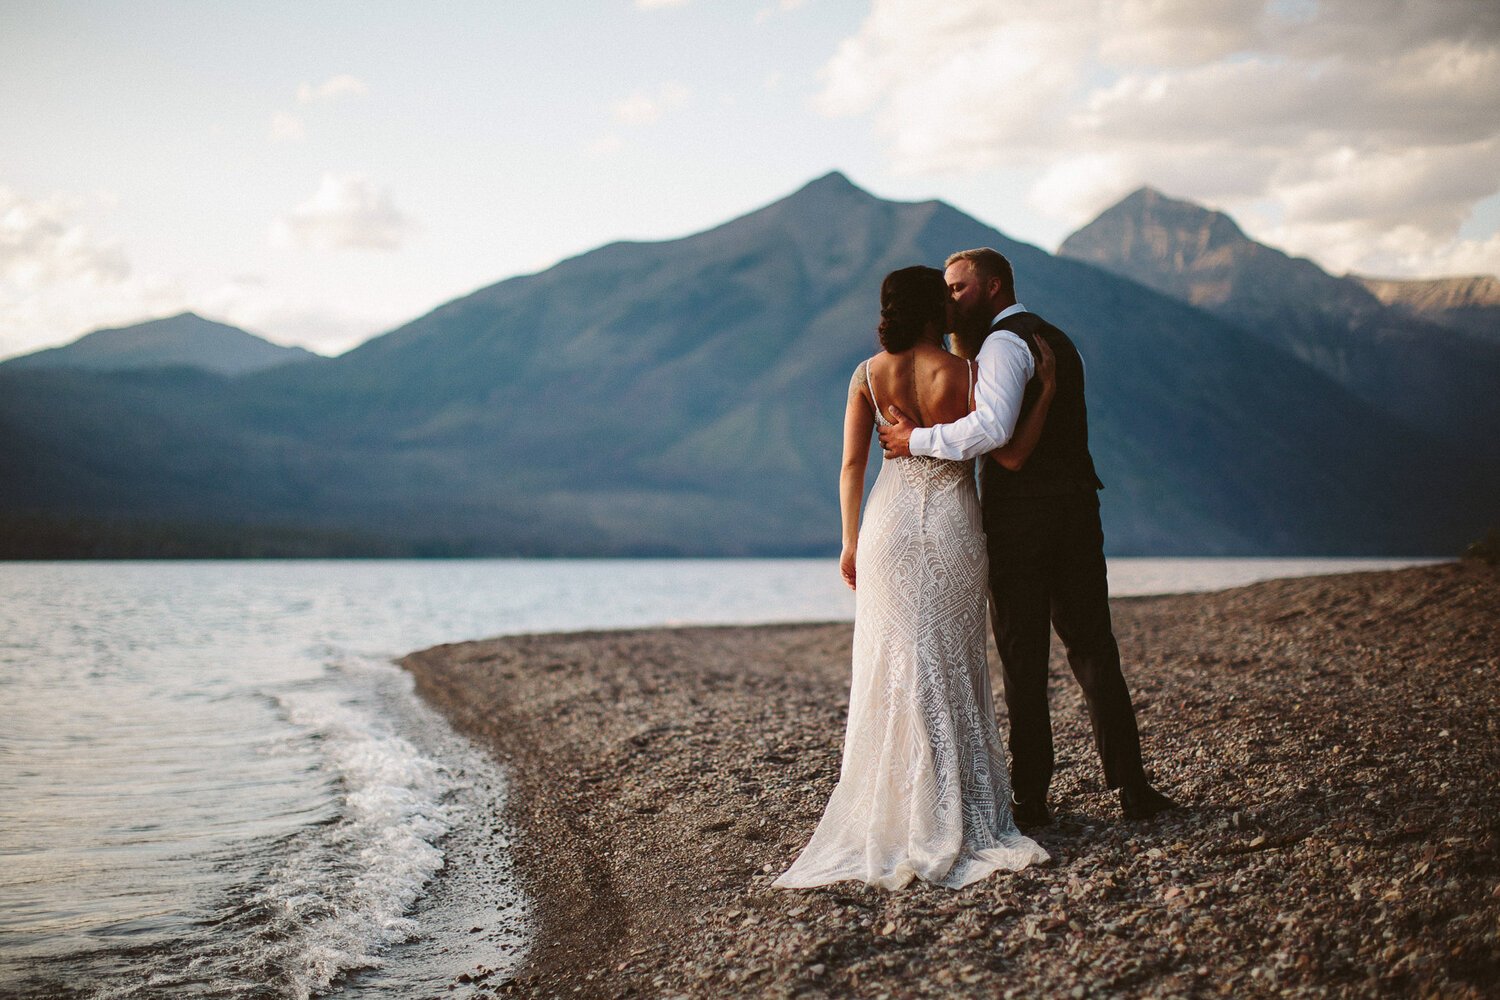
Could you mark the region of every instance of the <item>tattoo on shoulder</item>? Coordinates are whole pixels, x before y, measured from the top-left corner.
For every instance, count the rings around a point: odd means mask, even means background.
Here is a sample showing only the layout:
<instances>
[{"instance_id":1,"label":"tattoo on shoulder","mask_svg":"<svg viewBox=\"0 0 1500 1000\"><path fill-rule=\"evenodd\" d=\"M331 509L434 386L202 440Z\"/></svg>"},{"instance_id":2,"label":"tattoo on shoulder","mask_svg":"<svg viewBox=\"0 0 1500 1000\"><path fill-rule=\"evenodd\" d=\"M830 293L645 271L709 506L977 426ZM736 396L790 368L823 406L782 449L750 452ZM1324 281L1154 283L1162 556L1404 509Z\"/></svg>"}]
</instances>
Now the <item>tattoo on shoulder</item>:
<instances>
[{"instance_id":1,"label":"tattoo on shoulder","mask_svg":"<svg viewBox=\"0 0 1500 1000\"><path fill-rule=\"evenodd\" d=\"M849 387L849 397L852 398L857 395L862 397L866 381L866 362L861 362L854 372Z\"/></svg>"}]
</instances>

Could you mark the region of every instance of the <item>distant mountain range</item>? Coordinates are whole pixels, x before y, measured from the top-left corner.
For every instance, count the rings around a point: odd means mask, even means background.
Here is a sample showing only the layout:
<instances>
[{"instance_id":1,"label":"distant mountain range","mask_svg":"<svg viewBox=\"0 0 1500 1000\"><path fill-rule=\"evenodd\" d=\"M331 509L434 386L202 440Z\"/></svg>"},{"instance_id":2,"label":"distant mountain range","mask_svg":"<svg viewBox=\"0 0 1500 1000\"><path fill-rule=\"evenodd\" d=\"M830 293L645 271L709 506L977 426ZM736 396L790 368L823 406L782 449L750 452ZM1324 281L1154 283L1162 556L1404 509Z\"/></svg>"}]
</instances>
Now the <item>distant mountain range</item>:
<instances>
[{"instance_id":1,"label":"distant mountain range","mask_svg":"<svg viewBox=\"0 0 1500 1000\"><path fill-rule=\"evenodd\" d=\"M1419 296L1413 282L1382 286L1390 306L1360 278L1332 276L1313 263L1249 239L1227 215L1143 187L1064 240L1058 255L1092 263L1210 312L1312 366L1382 412L1447 441L1470 456L1500 459L1500 390L1500 337L1483 338L1438 322L1437 318L1471 307L1472 298L1442 302Z\"/></svg>"},{"instance_id":2,"label":"distant mountain range","mask_svg":"<svg viewBox=\"0 0 1500 1000\"><path fill-rule=\"evenodd\" d=\"M241 375L317 356L301 348L275 345L244 330L187 312L121 328L96 330L68 344L9 359L0 363L11 368L68 368L96 371L123 371L185 366L225 375Z\"/></svg>"},{"instance_id":3,"label":"distant mountain range","mask_svg":"<svg viewBox=\"0 0 1500 1000\"><path fill-rule=\"evenodd\" d=\"M1500 342L1500 278L1484 275L1420 280L1410 280L1361 277L1355 278L1384 304L1405 310L1419 317L1493 341Z\"/></svg>"},{"instance_id":4,"label":"distant mountain range","mask_svg":"<svg viewBox=\"0 0 1500 1000\"><path fill-rule=\"evenodd\" d=\"M772 555L832 553L838 544L836 485L844 398L854 365L877 350L878 286L887 271L916 262L938 263L954 248L994 245L1015 262L1022 301L1071 333L1087 360L1093 449L1107 488L1102 495L1110 551L1136 555L1449 554L1482 533L1500 508L1500 464L1430 425L1378 404L1301 350L1190 299L1013 240L942 202L900 203L877 199L834 172L771 205L694 236L664 242L610 244L536 274L506 280L449 303L336 359L311 359L233 377L182 368L112 373L0 366L0 552L18 556L193 554L570 555Z\"/></svg>"}]
</instances>

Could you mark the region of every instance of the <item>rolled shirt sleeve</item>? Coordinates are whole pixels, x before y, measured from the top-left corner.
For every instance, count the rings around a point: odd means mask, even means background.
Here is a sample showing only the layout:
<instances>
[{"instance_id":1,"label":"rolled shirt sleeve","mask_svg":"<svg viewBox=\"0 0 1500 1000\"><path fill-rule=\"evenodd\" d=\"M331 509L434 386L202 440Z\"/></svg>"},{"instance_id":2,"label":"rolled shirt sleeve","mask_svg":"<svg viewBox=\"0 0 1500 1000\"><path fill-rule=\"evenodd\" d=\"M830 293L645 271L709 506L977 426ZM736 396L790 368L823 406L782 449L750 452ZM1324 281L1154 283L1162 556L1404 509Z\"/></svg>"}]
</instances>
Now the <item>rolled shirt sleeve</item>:
<instances>
[{"instance_id":1,"label":"rolled shirt sleeve","mask_svg":"<svg viewBox=\"0 0 1500 1000\"><path fill-rule=\"evenodd\" d=\"M952 460L967 460L1003 447L1014 432L1027 382L1034 374L1034 362L1030 350L1021 338L1010 331L996 330L987 337L978 353L974 411L957 421L913 430L909 443L910 453Z\"/></svg>"}]
</instances>

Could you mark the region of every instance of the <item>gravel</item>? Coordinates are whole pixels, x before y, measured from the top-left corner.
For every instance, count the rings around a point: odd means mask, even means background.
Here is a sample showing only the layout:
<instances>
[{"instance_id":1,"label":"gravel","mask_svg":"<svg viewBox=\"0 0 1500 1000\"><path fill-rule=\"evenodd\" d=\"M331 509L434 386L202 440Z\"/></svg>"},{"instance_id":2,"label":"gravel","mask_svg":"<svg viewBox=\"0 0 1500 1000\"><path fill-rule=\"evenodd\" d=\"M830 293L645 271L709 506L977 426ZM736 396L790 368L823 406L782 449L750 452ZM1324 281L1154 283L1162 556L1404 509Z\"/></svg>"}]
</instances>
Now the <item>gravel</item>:
<instances>
[{"instance_id":1,"label":"gravel","mask_svg":"<svg viewBox=\"0 0 1500 1000\"><path fill-rule=\"evenodd\" d=\"M1500 687L1500 570L1472 561L1396 571L1266 582L1220 593L1115 600L1112 607L1153 781L1187 807L1147 822L1125 822L1100 773L1079 691L1054 647L1052 702L1059 765L1050 799L1056 822L1035 834L1055 862L953 891L918 883L894 892L851 883L794 892L768 886L807 841L837 776L847 698L850 624L668 629L516 637L436 647L405 658L422 695L508 766L517 864L539 919L537 938L518 977L503 983L472 973L478 996L718 997L1495 996L1500 977Z\"/></svg>"}]
</instances>

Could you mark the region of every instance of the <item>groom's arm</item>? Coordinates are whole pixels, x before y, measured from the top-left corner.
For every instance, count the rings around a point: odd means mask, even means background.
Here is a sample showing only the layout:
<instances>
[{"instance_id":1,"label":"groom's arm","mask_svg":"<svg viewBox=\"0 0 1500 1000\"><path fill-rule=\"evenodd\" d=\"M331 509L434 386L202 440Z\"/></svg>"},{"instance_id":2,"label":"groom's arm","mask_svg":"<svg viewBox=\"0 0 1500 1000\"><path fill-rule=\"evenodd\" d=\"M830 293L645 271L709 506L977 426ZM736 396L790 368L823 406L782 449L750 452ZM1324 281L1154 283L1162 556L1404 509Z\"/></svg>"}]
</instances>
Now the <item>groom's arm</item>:
<instances>
[{"instance_id":1,"label":"groom's arm","mask_svg":"<svg viewBox=\"0 0 1500 1000\"><path fill-rule=\"evenodd\" d=\"M978 354L974 411L957 421L913 430L908 443L909 453L954 460L970 459L1003 447L1014 433L1027 381L1034 375L1034 360L1026 343L1010 331L996 330L986 339Z\"/></svg>"}]
</instances>

